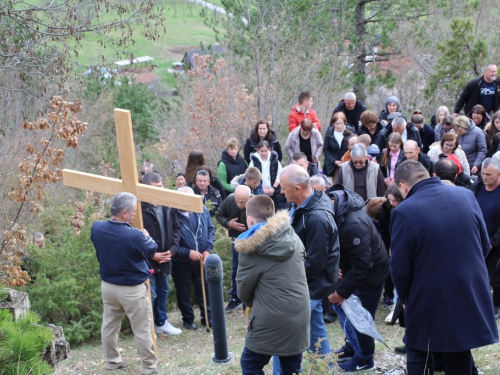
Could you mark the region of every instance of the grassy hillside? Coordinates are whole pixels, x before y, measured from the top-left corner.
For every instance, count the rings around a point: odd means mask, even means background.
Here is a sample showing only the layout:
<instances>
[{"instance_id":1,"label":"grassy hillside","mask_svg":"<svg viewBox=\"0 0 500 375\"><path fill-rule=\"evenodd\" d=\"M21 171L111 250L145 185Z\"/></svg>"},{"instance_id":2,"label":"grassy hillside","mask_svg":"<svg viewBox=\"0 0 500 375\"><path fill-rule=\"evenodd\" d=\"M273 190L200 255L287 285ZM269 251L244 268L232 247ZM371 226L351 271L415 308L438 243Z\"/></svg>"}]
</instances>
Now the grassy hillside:
<instances>
[{"instance_id":1,"label":"grassy hillside","mask_svg":"<svg viewBox=\"0 0 500 375\"><path fill-rule=\"evenodd\" d=\"M148 40L136 32L135 43L128 52L132 53L136 56L150 56L155 58L155 63L161 68L170 68L172 62L181 60L186 50L198 47L200 43L209 44L215 43L215 34L212 29L208 27L203 23L203 18L199 15L203 10L202 6L192 4L184 0L163 0L166 14L166 26L167 32L161 40L154 42ZM77 61L85 65L96 65L102 63L102 56L111 67L113 61L122 60L126 58L122 51L118 51L108 48L103 48L99 43L98 37L89 38L82 43ZM217 14L210 10L207 10L209 17L226 17L223 15ZM220 5L220 1L216 1L216 5Z\"/></svg>"}]
</instances>

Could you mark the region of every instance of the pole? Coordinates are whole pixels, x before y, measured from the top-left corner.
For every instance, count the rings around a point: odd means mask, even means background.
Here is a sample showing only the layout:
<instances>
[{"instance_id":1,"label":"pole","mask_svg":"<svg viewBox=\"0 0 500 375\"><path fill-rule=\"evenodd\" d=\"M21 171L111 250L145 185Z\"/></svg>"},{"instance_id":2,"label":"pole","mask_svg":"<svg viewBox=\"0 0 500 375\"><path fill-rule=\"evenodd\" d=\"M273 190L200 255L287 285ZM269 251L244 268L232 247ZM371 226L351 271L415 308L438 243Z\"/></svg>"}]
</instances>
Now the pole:
<instances>
[{"instance_id":1,"label":"pole","mask_svg":"<svg viewBox=\"0 0 500 375\"><path fill-rule=\"evenodd\" d=\"M210 331L210 323L207 311L207 305L205 288L204 273L204 264L203 266L204 261L200 260L201 279L204 308L205 318L206 328L206 332L209 333Z\"/></svg>"}]
</instances>

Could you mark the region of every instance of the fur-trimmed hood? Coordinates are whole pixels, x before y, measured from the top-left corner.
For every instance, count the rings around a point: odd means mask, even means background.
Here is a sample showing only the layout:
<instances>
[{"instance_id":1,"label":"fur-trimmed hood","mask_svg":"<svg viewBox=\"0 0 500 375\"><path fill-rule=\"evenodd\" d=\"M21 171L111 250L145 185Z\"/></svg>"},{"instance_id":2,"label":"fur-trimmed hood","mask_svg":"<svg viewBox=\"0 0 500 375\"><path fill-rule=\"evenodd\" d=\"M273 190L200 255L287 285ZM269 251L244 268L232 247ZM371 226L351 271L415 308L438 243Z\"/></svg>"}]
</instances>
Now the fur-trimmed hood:
<instances>
[{"instance_id":1,"label":"fur-trimmed hood","mask_svg":"<svg viewBox=\"0 0 500 375\"><path fill-rule=\"evenodd\" d=\"M275 258L279 261L285 260L291 257L295 250L294 242L296 239L294 235L290 236L290 232L294 233L293 229L289 223L290 219L286 210L281 210L269 219L265 225L264 225L250 237L246 239L235 239L235 250L240 253L245 254L255 253L266 257Z\"/></svg>"}]
</instances>

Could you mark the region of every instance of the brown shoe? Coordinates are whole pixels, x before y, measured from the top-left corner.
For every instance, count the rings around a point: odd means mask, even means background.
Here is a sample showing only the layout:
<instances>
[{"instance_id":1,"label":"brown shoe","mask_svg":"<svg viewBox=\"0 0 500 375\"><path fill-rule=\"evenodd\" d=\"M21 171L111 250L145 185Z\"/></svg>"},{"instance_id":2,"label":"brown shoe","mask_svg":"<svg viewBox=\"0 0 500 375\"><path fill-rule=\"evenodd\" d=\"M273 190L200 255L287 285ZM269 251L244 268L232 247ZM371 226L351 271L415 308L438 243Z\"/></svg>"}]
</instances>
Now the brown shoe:
<instances>
[{"instance_id":1,"label":"brown shoe","mask_svg":"<svg viewBox=\"0 0 500 375\"><path fill-rule=\"evenodd\" d=\"M110 371L125 369L129 367L130 366L126 363L122 362L120 363L112 364L108 363L106 367L107 370Z\"/></svg>"}]
</instances>

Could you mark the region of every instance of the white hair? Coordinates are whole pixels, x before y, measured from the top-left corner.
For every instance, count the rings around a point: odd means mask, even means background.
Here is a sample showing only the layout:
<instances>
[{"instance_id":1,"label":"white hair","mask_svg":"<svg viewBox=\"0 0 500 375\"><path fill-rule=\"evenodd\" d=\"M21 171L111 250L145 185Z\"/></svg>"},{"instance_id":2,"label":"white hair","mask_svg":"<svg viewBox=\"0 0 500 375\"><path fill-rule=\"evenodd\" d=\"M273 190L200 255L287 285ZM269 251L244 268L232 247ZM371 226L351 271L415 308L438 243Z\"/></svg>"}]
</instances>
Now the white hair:
<instances>
[{"instance_id":1,"label":"white hair","mask_svg":"<svg viewBox=\"0 0 500 375\"><path fill-rule=\"evenodd\" d=\"M493 167L496 171L500 171L500 165L499 161L495 158L486 158L482 163L482 169L490 167L488 166L493 166Z\"/></svg>"},{"instance_id":2,"label":"white hair","mask_svg":"<svg viewBox=\"0 0 500 375\"><path fill-rule=\"evenodd\" d=\"M367 149L363 144L359 143L356 143L351 149L351 157L366 157L367 155Z\"/></svg>"},{"instance_id":3,"label":"white hair","mask_svg":"<svg viewBox=\"0 0 500 375\"><path fill-rule=\"evenodd\" d=\"M137 203L137 198L133 194L126 192L119 192L113 199L111 206L111 215L116 216L120 215L123 211L127 210L128 211L132 210Z\"/></svg>"},{"instance_id":4,"label":"white hair","mask_svg":"<svg viewBox=\"0 0 500 375\"><path fill-rule=\"evenodd\" d=\"M310 177L310 184L311 186L316 185L320 185L321 187L321 191L323 191L325 187L326 186L325 181L322 177L318 175L315 175Z\"/></svg>"},{"instance_id":5,"label":"white hair","mask_svg":"<svg viewBox=\"0 0 500 375\"><path fill-rule=\"evenodd\" d=\"M345 100L356 100L356 95L352 92L347 92L344 97Z\"/></svg>"},{"instance_id":6,"label":"white hair","mask_svg":"<svg viewBox=\"0 0 500 375\"><path fill-rule=\"evenodd\" d=\"M493 154L491 158L495 160L500 163L500 151L498 151L494 154Z\"/></svg>"},{"instance_id":7,"label":"white hair","mask_svg":"<svg viewBox=\"0 0 500 375\"><path fill-rule=\"evenodd\" d=\"M306 188L310 186L310 179L309 175L305 169L299 166L294 164L290 164L283 169L279 177L284 176L288 179L288 184L292 186L300 186Z\"/></svg>"}]
</instances>

